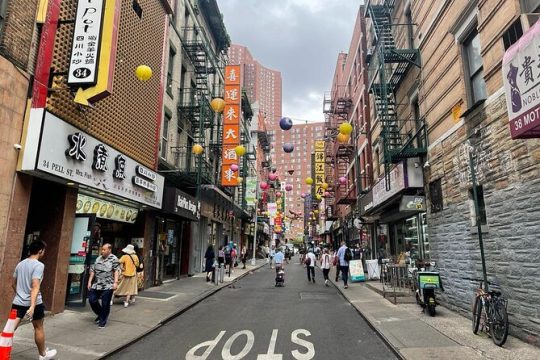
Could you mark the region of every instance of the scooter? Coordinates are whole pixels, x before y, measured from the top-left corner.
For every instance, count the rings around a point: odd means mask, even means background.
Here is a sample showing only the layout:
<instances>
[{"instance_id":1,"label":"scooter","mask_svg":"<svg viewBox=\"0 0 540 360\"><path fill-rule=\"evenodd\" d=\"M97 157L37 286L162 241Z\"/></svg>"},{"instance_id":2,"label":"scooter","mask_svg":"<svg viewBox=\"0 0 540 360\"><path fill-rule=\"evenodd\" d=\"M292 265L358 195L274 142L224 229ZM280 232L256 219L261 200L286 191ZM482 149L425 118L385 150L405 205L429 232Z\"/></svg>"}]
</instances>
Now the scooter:
<instances>
[{"instance_id":1,"label":"scooter","mask_svg":"<svg viewBox=\"0 0 540 360\"><path fill-rule=\"evenodd\" d=\"M276 270L275 287L284 287L285 273L282 266L276 266Z\"/></svg>"},{"instance_id":2,"label":"scooter","mask_svg":"<svg viewBox=\"0 0 540 360\"><path fill-rule=\"evenodd\" d=\"M415 290L416 301L418 305L422 306L423 310L427 310L430 316L435 316L436 312L435 308L437 304L436 299L435 290L438 289L444 290L440 276L439 271L426 271L425 267L434 267L436 263L430 263L418 262L417 265L418 271L416 271L416 292Z\"/></svg>"}]
</instances>

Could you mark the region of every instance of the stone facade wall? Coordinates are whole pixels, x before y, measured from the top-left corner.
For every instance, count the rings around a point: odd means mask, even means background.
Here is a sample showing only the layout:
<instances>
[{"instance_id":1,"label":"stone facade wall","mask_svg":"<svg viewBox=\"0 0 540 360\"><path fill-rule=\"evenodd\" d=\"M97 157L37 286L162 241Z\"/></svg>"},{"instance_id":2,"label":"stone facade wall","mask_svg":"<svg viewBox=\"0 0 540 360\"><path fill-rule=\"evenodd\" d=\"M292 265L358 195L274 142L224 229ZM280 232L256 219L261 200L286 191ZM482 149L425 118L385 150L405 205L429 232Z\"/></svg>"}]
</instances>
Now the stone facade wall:
<instances>
[{"instance_id":1,"label":"stone facade wall","mask_svg":"<svg viewBox=\"0 0 540 360\"><path fill-rule=\"evenodd\" d=\"M464 119L464 124L451 135L434 146L430 151L431 171L427 176L431 181L441 178L444 205L442 211L428 214L429 233L432 259L438 263L446 292L441 295L441 302L471 317L473 292L478 283L466 279L482 277L482 271L478 237L471 215L473 207L469 194L472 185L468 153L472 151L476 161L475 168L479 184L483 186L487 220L487 225L483 231L484 247L488 279L499 284L505 297L509 300L508 309L511 333L532 343L540 344L540 267L538 263L540 256L540 244L538 237L540 226L540 204L537 199L540 192L540 141L536 139L512 140L510 136L504 94L499 91Z\"/></svg>"}]
</instances>

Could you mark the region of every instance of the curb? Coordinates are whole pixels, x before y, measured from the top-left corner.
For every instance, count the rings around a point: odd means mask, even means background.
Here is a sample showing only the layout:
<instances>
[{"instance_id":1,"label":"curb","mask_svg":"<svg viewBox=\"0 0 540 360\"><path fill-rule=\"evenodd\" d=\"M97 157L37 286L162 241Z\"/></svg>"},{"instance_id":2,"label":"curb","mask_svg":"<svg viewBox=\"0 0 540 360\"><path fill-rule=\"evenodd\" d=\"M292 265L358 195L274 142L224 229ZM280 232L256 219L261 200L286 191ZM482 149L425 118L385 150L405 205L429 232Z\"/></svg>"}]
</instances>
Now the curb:
<instances>
[{"instance_id":1,"label":"curb","mask_svg":"<svg viewBox=\"0 0 540 360\"><path fill-rule=\"evenodd\" d=\"M212 290L205 292L192 303L180 309L171 315L166 317L153 327L135 338L130 340L129 341L110 351L97 359L99 360L108 359L122 350L128 347L154 332L164 325L173 320L206 299L225 288L229 287L230 285L235 283L252 272L256 271L265 266L265 262L264 264L259 265L239 276L233 280L229 283L220 285Z\"/></svg>"},{"instance_id":2,"label":"curb","mask_svg":"<svg viewBox=\"0 0 540 360\"><path fill-rule=\"evenodd\" d=\"M397 357L402 360L407 360L401 353L398 348L396 348L382 332L376 327L374 323L357 308L345 294L344 289L340 288L334 281L330 280L330 281L338 291L342 295L345 300L347 300L360 316L365 320L368 325L379 337Z\"/></svg>"}]
</instances>

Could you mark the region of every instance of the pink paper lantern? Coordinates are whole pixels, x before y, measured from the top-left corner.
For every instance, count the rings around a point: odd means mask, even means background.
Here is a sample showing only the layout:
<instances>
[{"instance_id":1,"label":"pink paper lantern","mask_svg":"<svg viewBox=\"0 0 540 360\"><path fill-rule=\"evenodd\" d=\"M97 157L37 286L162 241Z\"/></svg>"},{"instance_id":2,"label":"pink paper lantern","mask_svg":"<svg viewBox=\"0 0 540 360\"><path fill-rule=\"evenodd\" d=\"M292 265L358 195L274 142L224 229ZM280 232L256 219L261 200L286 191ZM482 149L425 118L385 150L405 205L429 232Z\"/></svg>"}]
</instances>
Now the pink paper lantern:
<instances>
[{"instance_id":1,"label":"pink paper lantern","mask_svg":"<svg viewBox=\"0 0 540 360\"><path fill-rule=\"evenodd\" d=\"M282 193L278 191L278 193L277 191L275 195L277 196L275 197L279 197L278 198L282 196Z\"/></svg>"},{"instance_id":2,"label":"pink paper lantern","mask_svg":"<svg viewBox=\"0 0 540 360\"><path fill-rule=\"evenodd\" d=\"M268 176L268 177L270 181L275 181L278 177L278 175L274 173L270 173Z\"/></svg>"},{"instance_id":3,"label":"pink paper lantern","mask_svg":"<svg viewBox=\"0 0 540 360\"><path fill-rule=\"evenodd\" d=\"M235 172L238 171L239 168L237 164L232 164L230 167L231 170Z\"/></svg>"},{"instance_id":4,"label":"pink paper lantern","mask_svg":"<svg viewBox=\"0 0 540 360\"><path fill-rule=\"evenodd\" d=\"M305 193L301 193L301 198L305 198L306 196L306 194Z\"/></svg>"},{"instance_id":5,"label":"pink paper lantern","mask_svg":"<svg viewBox=\"0 0 540 360\"><path fill-rule=\"evenodd\" d=\"M339 178L339 184L341 185L345 185L347 181L346 177L343 177L343 176Z\"/></svg>"},{"instance_id":6,"label":"pink paper lantern","mask_svg":"<svg viewBox=\"0 0 540 360\"><path fill-rule=\"evenodd\" d=\"M294 187L290 184L287 184L285 187L286 191L291 191L293 188Z\"/></svg>"},{"instance_id":7,"label":"pink paper lantern","mask_svg":"<svg viewBox=\"0 0 540 360\"><path fill-rule=\"evenodd\" d=\"M328 192L324 192L323 196L324 194L324 197L326 197L330 196L330 193Z\"/></svg>"},{"instance_id":8,"label":"pink paper lantern","mask_svg":"<svg viewBox=\"0 0 540 360\"><path fill-rule=\"evenodd\" d=\"M269 186L268 183L267 183L263 181L260 183L260 187L263 191L264 190L268 189Z\"/></svg>"}]
</instances>

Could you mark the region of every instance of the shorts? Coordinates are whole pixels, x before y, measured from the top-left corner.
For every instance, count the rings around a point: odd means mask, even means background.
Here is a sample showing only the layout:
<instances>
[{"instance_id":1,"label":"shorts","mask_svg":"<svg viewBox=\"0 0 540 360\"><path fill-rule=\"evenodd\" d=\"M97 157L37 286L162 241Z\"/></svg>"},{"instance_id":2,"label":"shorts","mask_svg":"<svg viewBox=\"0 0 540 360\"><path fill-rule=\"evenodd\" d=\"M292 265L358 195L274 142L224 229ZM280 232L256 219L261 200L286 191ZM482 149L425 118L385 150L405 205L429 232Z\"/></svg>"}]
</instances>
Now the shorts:
<instances>
[{"instance_id":1,"label":"shorts","mask_svg":"<svg viewBox=\"0 0 540 360\"><path fill-rule=\"evenodd\" d=\"M45 308L43 303L35 306L34 312L32 320L40 320L44 318L45 314ZM12 309L16 309L17 311L17 318L19 318L23 319L25 316L29 308L29 306L24 306L13 304L12 305Z\"/></svg>"}]
</instances>

